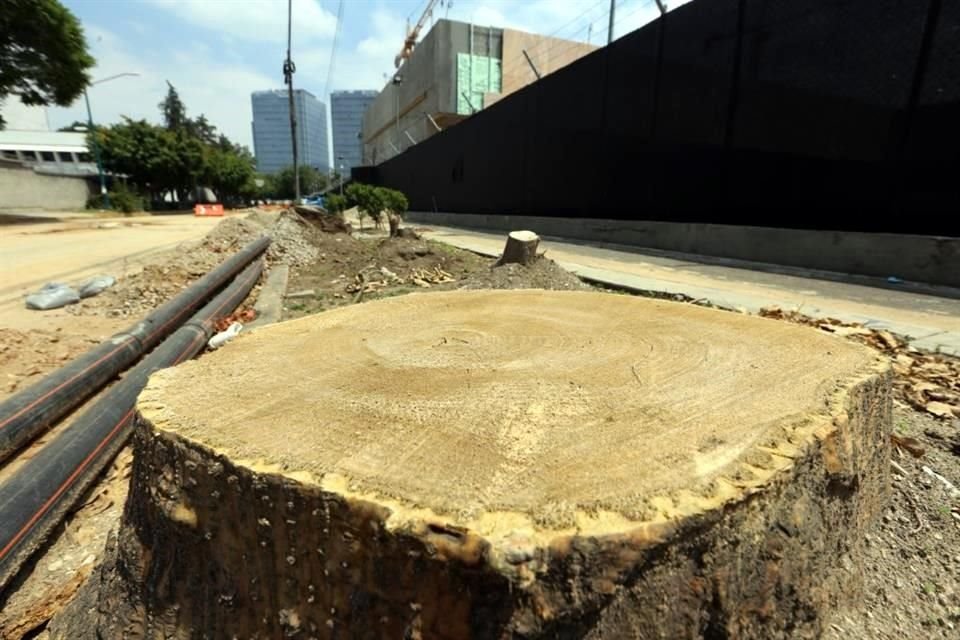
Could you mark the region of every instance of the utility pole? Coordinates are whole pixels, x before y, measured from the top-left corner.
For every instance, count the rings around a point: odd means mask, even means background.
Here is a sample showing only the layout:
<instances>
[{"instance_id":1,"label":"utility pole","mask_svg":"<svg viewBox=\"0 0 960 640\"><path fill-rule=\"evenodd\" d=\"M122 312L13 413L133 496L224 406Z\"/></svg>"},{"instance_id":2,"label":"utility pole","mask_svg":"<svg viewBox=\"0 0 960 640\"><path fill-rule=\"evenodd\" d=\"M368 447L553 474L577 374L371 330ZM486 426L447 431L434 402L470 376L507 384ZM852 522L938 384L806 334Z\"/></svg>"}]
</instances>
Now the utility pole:
<instances>
[{"instance_id":1,"label":"utility pole","mask_svg":"<svg viewBox=\"0 0 960 640\"><path fill-rule=\"evenodd\" d=\"M296 69L291 57L292 23L292 0L288 0L288 41L287 56L283 66L283 72L286 83L288 87L289 110L292 146L294 180L295 194L295 204L300 204L300 185L298 165L296 122L292 77Z\"/></svg>"},{"instance_id":2,"label":"utility pole","mask_svg":"<svg viewBox=\"0 0 960 640\"><path fill-rule=\"evenodd\" d=\"M100 187L104 209L110 209L110 203L105 181L105 177L103 169L99 147L96 137L96 132L93 122L89 98L85 87L84 94L88 116L88 128L90 132L90 139L92 143L95 158L98 171Z\"/></svg>"},{"instance_id":3,"label":"utility pole","mask_svg":"<svg viewBox=\"0 0 960 640\"><path fill-rule=\"evenodd\" d=\"M105 209L110 209L111 207L107 189L100 150L96 135L89 98L86 88L84 88L84 95L88 118L88 126L98 172L101 193L103 200L103 205ZM90 82L89 86L99 84L122 77L139 76L139 72L125 72Z\"/></svg>"},{"instance_id":4,"label":"utility pole","mask_svg":"<svg viewBox=\"0 0 960 640\"><path fill-rule=\"evenodd\" d=\"M612 42L613 38L614 31L615 17L615 8L616 0L610 0L609 22L608 31L608 45Z\"/></svg>"}]
</instances>

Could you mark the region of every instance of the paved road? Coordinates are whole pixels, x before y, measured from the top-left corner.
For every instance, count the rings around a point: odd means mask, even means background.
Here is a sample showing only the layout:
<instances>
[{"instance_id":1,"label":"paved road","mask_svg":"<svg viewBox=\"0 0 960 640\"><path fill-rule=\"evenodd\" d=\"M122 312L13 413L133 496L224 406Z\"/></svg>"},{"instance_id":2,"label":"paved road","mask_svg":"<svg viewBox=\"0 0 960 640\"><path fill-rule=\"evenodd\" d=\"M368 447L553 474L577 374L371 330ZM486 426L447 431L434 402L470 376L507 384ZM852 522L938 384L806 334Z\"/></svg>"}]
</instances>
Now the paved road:
<instances>
[{"instance_id":1,"label":"paved road","mask_svg":"<svg viewBox=\"0 0 960 640\"><path fill-rule=\"evenodd\" d=\"M585 278L638 291L680 294L755 313L762 307L775 306L804 313L816 317L832 317L910 336L916 346L960 355L960 303L955 290L926 287L927 293L869 286L855 282L838 282L792 268L789 273L750 269L696 256L668 256L636 248L611 245L600 247L562 239L546 239L541 245L549 256L566 268ZM488 255L500 255L505 234L430 225L426 237Z\"/></svg>"}]
</instances>

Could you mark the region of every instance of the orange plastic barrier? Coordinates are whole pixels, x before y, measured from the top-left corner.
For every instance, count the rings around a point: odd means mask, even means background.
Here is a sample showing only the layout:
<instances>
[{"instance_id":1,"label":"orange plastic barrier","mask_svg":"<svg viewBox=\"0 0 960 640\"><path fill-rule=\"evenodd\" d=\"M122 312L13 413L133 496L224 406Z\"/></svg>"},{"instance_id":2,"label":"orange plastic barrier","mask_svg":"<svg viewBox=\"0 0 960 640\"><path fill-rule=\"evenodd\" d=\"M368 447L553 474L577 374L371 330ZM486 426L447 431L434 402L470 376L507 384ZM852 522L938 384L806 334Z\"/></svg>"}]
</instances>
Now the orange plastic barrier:
<instances>
[{"instance_id":1,"label":"orange plastic barrier","mask_svg":"<svg viewBox=\"0 0 960 640\"><path fill-rule=\"evenodd\" d=\"M197 204L194 208L194 216L224 216L224 210L222 204Z\"/></svg>"}]
</instances>

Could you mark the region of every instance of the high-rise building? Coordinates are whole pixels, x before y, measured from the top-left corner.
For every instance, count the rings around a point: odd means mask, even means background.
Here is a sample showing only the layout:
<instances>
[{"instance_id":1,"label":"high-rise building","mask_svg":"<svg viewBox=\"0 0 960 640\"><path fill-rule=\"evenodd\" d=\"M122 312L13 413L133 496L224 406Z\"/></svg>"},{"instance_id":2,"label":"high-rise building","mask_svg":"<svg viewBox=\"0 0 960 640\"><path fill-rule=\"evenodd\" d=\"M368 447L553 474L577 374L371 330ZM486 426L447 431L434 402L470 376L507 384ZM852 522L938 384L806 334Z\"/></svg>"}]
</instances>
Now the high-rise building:
<instances>
[{"instance_id":1,"label":"high-rise building","mask_svg":"<svg viewBox=\"0 0 960 640\"><path fill-rule=\"evenodd\" d=\"M351 168L363 165L361 132L363 116L369 105L376 99L378 92L374 90L356 90L354 91L340 91L332 92L330 97L331 109L331 122L333 146L333 160L334 168L348 178Z\"/></svg>"},{"instance_id":2,"label":"high-rise building","mask_svg":"<svg viewBox=\"0 0 960 640\"><path fill-rule=\"evenodd\" d=\"M252 92L251 97L253 116L252 129L257 170L262 173L275 173L293 164L291 144L288 91L284 89ZM296 117L298 157L299 164L312 167L326 174L329 169L326 112L325 104L305 89L294 90L294 110Z\"/></svg>"}]
</instances>

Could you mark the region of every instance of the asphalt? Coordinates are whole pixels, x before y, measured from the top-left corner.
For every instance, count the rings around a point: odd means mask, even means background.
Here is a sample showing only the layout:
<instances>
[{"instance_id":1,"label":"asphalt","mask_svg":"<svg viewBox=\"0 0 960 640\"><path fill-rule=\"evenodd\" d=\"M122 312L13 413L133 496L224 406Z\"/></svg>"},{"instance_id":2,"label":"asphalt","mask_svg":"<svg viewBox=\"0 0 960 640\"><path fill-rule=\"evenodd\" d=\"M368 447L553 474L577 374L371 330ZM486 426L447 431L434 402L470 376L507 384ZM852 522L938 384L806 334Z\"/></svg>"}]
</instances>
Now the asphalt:
<instances>
[{"instance_id":1,"label":"asphalt","mask_svg":"<svg viewBox=\"0 0 960 640\"><path fill-rule=\"evenodd\" d=\"M685 296L752 313L774 306L816 317L829 317L907 336L916 347L960 356L960 290L917 283L807 270L756 263L738 262L702 256L675 254L618 245L593 245L567 239L547 237L540 244L546 255L584 279L606 286L648 294ZM499 256L505 241L505 234L431 225L421 229L425 237L488 256Z\"/></svg>"}]
</instances>

